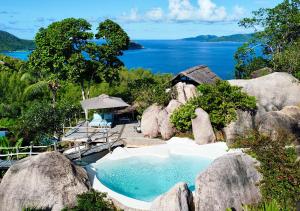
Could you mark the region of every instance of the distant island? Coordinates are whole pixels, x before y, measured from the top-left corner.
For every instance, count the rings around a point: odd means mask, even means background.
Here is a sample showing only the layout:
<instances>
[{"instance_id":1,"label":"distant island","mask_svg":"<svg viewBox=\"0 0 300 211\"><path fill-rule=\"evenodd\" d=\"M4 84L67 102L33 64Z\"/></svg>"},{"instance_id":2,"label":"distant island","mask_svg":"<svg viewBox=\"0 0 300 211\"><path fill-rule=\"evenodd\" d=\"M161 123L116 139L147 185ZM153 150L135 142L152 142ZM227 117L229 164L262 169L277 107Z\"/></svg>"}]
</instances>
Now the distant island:
<instances>
[{"instance_id":1,"label":"distant island","mask_svg":"<svg viewBox=\"0 0 300 211\"><path fill-rule=\"evenodd\" d=\"M185 38L181 40L191 41L208 42L225 42L223 41L232 42L246 42L250 40L253 36L254 34L252 33L250 34L236 34L225 36L207 35L200 35L195 37Z\"/></svg>"},{"instance_id":2,"label":"distant island","mask_svg":"<svg viewBox=\"0 0 300 211\"><path fill-rule=\"evenodd\" d=\"M21 39L10 33L5 31L1 31L0 29L0 52L7 51L24 51L33 50L35 47L34 41L33 40L29 40ZM144 47L138 43L131 41L130 42L128 50L134 50L143 49Z\"/></svg>"},{"instance_id":3,"label":"distant island","mask_svg":"<svg viewBox=\"0 0 300 211\"><path fill-rule=\"evenodd\" d=\"M140 44L133 41L130 41L129 45L128 50L137 50L145 48Z\"/></svg>"},{"instance_id":4,"label":"distant island","mask_svg":"<svg viewBox=\"0 0 300 211\"><path fill-rule=\"evenodd\" d=\"M33 41L31 40L29 40L21 39L7 32L3 31L0 30L0 51L25 51L34 49L35 46Z\"/></svg>"}]
</instances>

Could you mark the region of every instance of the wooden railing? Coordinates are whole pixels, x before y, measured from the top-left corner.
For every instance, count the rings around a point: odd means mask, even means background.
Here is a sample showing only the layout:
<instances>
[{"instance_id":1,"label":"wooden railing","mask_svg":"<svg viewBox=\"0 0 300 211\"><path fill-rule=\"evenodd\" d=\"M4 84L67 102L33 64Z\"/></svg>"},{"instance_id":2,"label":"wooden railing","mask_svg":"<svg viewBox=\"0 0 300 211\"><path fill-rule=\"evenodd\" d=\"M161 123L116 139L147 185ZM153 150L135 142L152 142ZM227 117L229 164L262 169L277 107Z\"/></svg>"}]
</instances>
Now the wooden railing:
<instances>
[{"instance_id":1,"label":"wooden railing","mask_svg":"<svg viewBox=\"0 0 300 211\"><path fill-rule=\"evenodd\" d=\"M8 157L8 159L10 159L14 156L16 156L17 160L19 159L19 156L24 155L22 156L30 155L28 156L36 155L41 153L43 152L37 151L39 152L35 152L34 149L48 149L53 147L54 152L55 151L57 150L57 146L55 142L54 144L46 146L34 146L34 145L19 147L0 147L0 152L4 150L8 152L4 154L0 154L0 160L2 156L3 157ZM29 151L25 152L22 150L27 150L25 149L29 149Z\"/></svg>"}]
</instances>

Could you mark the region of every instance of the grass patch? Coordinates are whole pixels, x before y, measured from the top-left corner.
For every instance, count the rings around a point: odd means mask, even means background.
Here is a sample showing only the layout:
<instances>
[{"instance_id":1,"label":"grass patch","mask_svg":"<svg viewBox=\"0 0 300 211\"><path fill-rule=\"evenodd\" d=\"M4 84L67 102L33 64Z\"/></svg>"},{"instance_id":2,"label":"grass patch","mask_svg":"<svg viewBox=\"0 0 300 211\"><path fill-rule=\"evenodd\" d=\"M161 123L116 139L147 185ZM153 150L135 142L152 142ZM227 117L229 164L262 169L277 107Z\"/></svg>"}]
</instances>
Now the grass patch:
<instances>
[{"instance_id":1,"label":"grass patch","mask_svg":"<svg viewBox=\"0 0 300 211\"><path fill-rule=\"evenodd\" d=\"M263 174L263 179L260 184L260 188L263 198L263 202L268 203L272 202L274 199L278 204L279 208L283 210L296 210L296 203L300 201L300 162L296 162L297 155L295 147L286 147L291 144L293 140L288 138L288 136L282 134L276 139L272 139L266 136L260 135L256 132L255 132L243 137L237 138L231 147L244 148L249 148L246 152L257 159L260 163L259 171Z\"/></svg>"}]
</instances>

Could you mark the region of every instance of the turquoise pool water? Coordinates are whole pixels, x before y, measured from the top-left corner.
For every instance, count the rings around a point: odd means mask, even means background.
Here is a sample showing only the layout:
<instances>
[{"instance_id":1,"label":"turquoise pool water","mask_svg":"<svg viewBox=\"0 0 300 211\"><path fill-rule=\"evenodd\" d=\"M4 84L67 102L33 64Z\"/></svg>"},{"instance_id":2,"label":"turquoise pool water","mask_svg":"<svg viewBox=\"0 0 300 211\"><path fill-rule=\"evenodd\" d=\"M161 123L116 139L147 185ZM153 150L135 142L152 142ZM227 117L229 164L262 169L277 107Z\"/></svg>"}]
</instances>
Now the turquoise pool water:
<instances>
[{"instance_id":1,"label":"turquoise pool water","mask_svg":"<svg viewBox=\"0 0 300 211\"><path fill-rule=\"evenodd\" d=\"M117 160L104 160L96 165L97 177L101 182L104 185L110 189L125 196L140 200L149 202L155 199L157 196L166 192L177 183L182 181L187 183L191 191L195 190L194 182L197 175L202 171L208 167L212 160L195 156L172 155L167 158L161 158L154 156L138 156Z\"/></svg>"}]
</instances>

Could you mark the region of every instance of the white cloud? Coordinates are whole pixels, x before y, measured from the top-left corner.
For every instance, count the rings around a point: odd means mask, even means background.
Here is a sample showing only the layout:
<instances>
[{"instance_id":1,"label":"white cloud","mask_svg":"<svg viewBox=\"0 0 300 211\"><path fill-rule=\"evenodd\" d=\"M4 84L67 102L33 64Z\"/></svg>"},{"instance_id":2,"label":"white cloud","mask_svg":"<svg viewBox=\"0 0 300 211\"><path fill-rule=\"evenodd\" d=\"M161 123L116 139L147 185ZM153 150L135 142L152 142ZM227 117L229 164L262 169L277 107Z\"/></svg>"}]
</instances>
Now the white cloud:
<instances>
[{"instance_id":1,"label":"white cloud","mask_svg":"<svg viewBox=\"0 0 300 211\"><path fill-rule=\"evenodd\" d=\"M189 0L169 0L169 12L168 16L170 20L174 20L183 21L191 20L193 18L195 11L195 9L191 4Z\"/></svg>"},{"instance_id":2,"label":"white cloud","mask_svg":"<svg viewBox=\"0 0 300 211\"><path fill-rule=\"evenodd\" d=\"M228 17L225 7L221 6L218 6L210 0L198 0L196 5L195 6L191 4L190 0L169 0L169 14L170 20L175 21L193 21L206 22L225 21L229 18Z\"/></svg>"},{"instance_id":3,"label":"white cloud","mask_svg":"<svg viewBox=\"0 0 300 211\"><path fill-rule=\"evenodd\" d=\"M163 19L164 13L162 9L158 7L159 8L154 8L146 12L145 17L146 20L157 21L159 21Z\"/></svg>"},{"instance_id":4,"label":"white cloud","mask_svg":"<svg viewBox=\"0 0 300 211\"><path fill-rule=\"evenodd\" d=\"M118 19L125 22L138 22L142 21L143 18L140 16L137 8L132 8L129 14L125 13L120 17Z\"/></svg>"},{"instance_id":5,"label":"white cloud","mask_svg":"<svg viewBox=\"0 0 300 211\"><path fill-rule=\"evenodd\" d=\"M136 8L131 9L129 14L124 13L121 17L118 18L119 20L127 22L155 21L183 22L216 22L235 21L241 18L245 12L244 8L236 5L230 15L227 12L226 8L222 6L218 6L211 0L198 0L196 5L192 5L191 0L168 0L169 3L168 8L168 12L165 14L163 10L159 7L150 9L141 15Z\"/></svg>"},{"instance_id":6,"label":"white cloud","mask_svg":"<svg viewBox=\"0 0 300 211\"><path fill-rule=\"evenodd\" d=\"M244 16L246 12L244 8L240 6L236 5L235 5L233 9L233 14L231 18L232 19L237 20L235 19L239 19Z\"/></svg>"}]
</instances>

